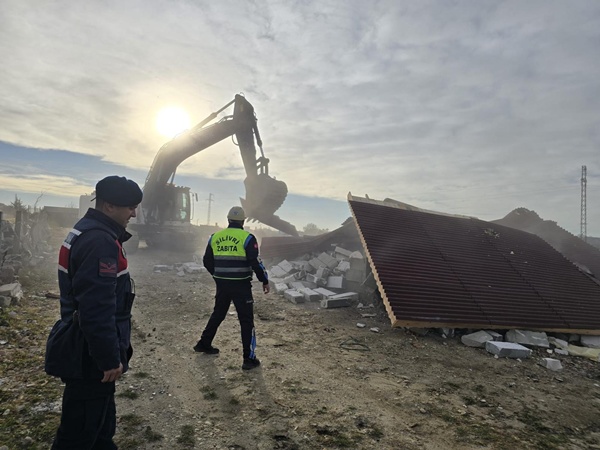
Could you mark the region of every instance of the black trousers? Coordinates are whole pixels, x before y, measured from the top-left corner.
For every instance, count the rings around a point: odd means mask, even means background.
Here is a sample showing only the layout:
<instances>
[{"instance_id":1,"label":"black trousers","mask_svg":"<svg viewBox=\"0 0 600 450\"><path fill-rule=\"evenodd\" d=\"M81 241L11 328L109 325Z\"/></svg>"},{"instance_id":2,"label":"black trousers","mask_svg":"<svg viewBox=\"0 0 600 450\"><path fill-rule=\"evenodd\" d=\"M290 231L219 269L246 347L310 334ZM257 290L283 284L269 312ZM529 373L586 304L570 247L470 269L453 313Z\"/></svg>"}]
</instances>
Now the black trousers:
<instances>
[{"instance_id":1,"label":"black trousers","mask_svg":"<svg viewBox=\"0 0 600 450\"><path fill-rule=\"evenodd\" d=\"M116 429L116 411L114 395L115 391L115 383L103 383L91 380L63 380L65 384L62 403L61 421L51 450L114 450L118 448L113 441Z\"/></svg>"},{"instance_id":2,"label":"black trousers","mask_svg":"<svg viewBox=\"0 0 600 450\"><path fill-rule=\"evenodd\" d=\"M244 358L254 358L255 354L256 342L253 313L253 300L251 288L251 284L247 282L247 288L239 286L239 282L230 287L227 283L218 282L217 287L214 309L200 338L200 342L205 345L211 345L219 327L225 318L232 302L236 309L241 329L241 336Z\"/></svg>"}]
</instances>

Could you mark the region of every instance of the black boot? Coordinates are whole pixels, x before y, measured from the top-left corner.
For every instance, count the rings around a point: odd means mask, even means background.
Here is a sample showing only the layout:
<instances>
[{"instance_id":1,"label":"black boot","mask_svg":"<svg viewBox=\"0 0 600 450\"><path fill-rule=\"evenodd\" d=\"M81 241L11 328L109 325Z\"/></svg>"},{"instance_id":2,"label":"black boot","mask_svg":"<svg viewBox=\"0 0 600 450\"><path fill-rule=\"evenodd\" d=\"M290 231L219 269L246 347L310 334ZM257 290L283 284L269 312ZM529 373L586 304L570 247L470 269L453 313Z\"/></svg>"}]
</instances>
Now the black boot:
<instances>
[{"instance_id":1,"label":"black boot","mask_svg":"<svg viewBox=\"0 0 600 450\"><path fill-rule=\"evenodd\" d=\"M203 344L200 340L193 348L195 352L197 352L209 354L217 354L219 353L219 349L214 347L211 346L213 345L207 345Z\"/></svg>"},{"instance_id":2,"label":"black boot","mask_svg":"<svg viewBox=\"0 0 600 450\"><path fill-rule=\"evenodd\" d=\"M244 358L244 361L242 367L243 370L250 370L259 366L260 366L260 362L258 358Z\"/></svg>"}]
</instances>

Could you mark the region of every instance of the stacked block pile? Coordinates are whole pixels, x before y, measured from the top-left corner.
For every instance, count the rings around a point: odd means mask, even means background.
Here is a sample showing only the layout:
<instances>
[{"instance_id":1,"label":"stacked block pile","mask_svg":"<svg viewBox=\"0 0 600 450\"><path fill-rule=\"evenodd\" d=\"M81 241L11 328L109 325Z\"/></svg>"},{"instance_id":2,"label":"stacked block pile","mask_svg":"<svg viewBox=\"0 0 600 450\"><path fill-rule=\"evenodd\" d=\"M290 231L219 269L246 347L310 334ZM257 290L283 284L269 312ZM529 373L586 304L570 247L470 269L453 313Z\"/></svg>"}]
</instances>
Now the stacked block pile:
<instances>
[{"instance_id":1,"label":"stacked block pile","mask_svg":"<svg viewBox=\"0 0 600 450\"><path fill-rule=\"evenodd\" d=\"M293 303L318 302L323 309L350 306L353 301L358 301L362 286L367 276L367 266L366 261L362 253L358 251L352 252L340 247L336 247L332 252L323 252L317 255L305 255L292 261L282 260L268 267L271 289Z\"/></svg>"}]
</instances>

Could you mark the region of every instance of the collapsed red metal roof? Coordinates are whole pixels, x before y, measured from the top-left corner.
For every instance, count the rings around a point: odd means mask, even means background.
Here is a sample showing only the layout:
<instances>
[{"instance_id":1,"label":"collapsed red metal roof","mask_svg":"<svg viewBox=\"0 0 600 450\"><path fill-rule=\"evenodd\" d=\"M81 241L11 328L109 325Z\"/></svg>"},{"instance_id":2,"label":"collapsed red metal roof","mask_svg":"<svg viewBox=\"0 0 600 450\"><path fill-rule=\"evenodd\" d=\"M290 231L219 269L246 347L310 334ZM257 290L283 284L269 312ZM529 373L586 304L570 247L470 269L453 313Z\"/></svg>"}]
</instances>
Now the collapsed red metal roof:
<instances>
[{"instance_id":1,"label":"collapsed red metal roof","mask_svg":"<svg viewBox=\"0 0 600 450\"><path fill-rule=\"evenodd\" d=\"M541 219L534 211L528 210L524 208L517 208L501 219L492 221L494 223L525 231L539 236L581 269L593 274L597 277L600 277L600 249L599 249L570 233L556 224L556 222Z\"/></svg>"},{"instance_id":2,"label":"collapsed red metal roof","mask_svg":"<svg viewBox=\"0 0 600 450\"><path fill-rule=\"evenodd\" d=\"M584 273L541 238L529 233L474 218L433 213L396 202L380 202L349 195L348 200L365 251L393 326L470 328L497 329L520 328L536 330L600 334L600 282Z\"/></svg>"}]
</instances>

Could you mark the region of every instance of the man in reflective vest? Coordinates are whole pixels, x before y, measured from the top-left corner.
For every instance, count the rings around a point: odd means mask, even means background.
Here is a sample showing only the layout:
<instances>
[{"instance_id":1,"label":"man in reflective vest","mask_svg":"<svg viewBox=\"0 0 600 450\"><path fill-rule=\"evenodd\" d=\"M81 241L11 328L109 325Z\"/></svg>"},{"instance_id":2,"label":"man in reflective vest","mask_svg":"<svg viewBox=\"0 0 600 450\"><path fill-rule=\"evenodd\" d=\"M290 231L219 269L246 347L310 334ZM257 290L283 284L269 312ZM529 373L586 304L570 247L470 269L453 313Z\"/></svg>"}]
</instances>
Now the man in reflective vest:
<instances>
[{"instance_id":1,"label":"man in reflective vest","mask_svg":"<svg viewBox=\"0 0 600 450\"><path fill-rule=\"evenodd\" d=\"M215 306L200 339L194 347L194 351L210 354L216 354L220 351L211 345L220 325L225 318L231 303L235 306L240 324L243 350L243 362L242 369L249 370L259 366L260 362L255 354L256 342L253 313L253 301L251 283L253 271L262 283L262 287L265 294L269 293L268 275L259 257L259 249L256 237L243 229L244 222L246 218L244 210L240 207L234 205L229 212L227 217L229 222L229 227L210 236L203 260L204 265L215 281L216 287Z\"/></svg>"}]
</instances>

